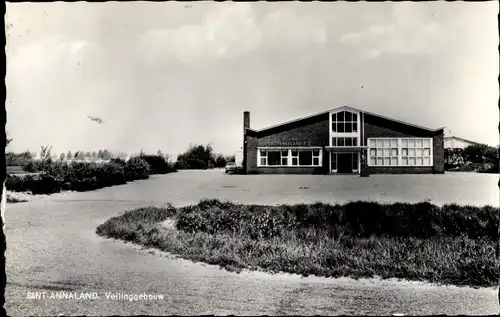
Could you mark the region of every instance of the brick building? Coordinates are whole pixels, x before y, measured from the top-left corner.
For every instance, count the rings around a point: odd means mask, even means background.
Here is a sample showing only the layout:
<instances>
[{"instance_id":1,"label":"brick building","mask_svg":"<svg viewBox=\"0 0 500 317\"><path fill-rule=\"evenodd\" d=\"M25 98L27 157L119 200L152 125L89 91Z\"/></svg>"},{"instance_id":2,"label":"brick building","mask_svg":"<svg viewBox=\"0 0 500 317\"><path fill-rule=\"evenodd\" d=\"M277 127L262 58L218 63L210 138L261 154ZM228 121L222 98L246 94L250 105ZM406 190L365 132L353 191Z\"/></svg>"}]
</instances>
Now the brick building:
<instances>
[{"instance_id":1,"label":"brick building","mask_svg":"<svg viewBox=\"0 0 500 317\"><path fill-rule=\"evenodd\" d=\"M444 173L444 128L434 130L421 127L350 107L340 107L328 111L259 130L250 129L250 112L244 112L244 129L243 166L246 174L278 174L282 173L299 174L358 174L362 172L371 174L382 173Z\"/></svg>"}]
</instances>

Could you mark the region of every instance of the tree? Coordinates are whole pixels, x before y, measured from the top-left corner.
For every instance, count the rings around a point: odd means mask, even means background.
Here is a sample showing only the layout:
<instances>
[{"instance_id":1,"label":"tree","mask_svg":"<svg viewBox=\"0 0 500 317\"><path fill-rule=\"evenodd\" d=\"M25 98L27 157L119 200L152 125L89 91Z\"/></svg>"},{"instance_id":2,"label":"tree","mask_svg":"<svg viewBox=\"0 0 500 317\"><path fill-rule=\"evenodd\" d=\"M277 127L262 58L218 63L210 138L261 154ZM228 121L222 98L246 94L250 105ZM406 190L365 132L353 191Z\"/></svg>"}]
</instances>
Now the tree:
<instances>
[{"instance_id":1,"label":"tree","mask_svg":"<svg viewBox=\"0 0 500 317\"><path fill-rule=\"evenodd\" d=\"M70 151L68 151L66 155L66 159L69 160L70 160L74 157L72 157L72 152Z\"/></svg>"},{"instance_id":2,"label":"tree","mask_svg":"<svg viewBox=\"0 0 500 317\"><path fill-rule=\"evenodd\" d=\"M59 161L64 161L65 159L65 153L61 153L59 159L61 160Z\"/></svg>"},{"instance_id":3,"label":"tree","mask_svg":"<svg viewBox=\"0 0 500 317\"><path fill-rule=\"evenodd\" d=\"M52 146L47 145L45 146L41 146L40 158L44 161L49 160L51 158L51 154Z\"/></svg>"},{"instance_id":4,"label":"tree","mask_svg":"<svg viewBox=\"0 0 500 317\"><path fill-rule=\"evenodd\" d=\"M13 139L8 137L8 133L7 135L6 140L6 146L7 146L11 143Z\"/></svg>"},{"instance_id":5,"label":"tree","mask_svg":"<svg viewBox=\"0 0 500 317\"><path fill-rule=\"evenodd\" d=\"M178 155L176 165L179 169L187 168L188 169L204 169L208 168L209 164L215 161L212 148L210 144L205 146L204 145L196 145L191 145L185 153Z\"/></svg>"},{"instance_id":6,"label":"tree","mask_svg":"<svg viewBox=\"0 0 500 317\"><path fill-rule=\"evenodd\" d=\"M463 150L459 148L455 149L452 149L449 148L445 149L445 165L449 166L449 167L453 166L462 165L464 162L463 156L462 154Z\"/></svg>"},{"instance_id":7,"label":"tree","mask_svg":"<svg viewBox=\"0 0 500 317\"><path fill-rule=\"evenodd\" d=\"M111 154L106 148L102 153L102 159L105 160L110 160L111 158Z\"/></svg>"},{"instance_id":8,"label":"tree","mask_svg":"<svg viewBox=\"0 0 500 317\"><path fill-rule=\"evenodd\" d=\"M90 152L86 152L85 154L85 158L91 158L91 156L92 156Z\"/></svg>"},{"instance_id":9,"label":"tree","mask_svg":"<svg viewBox=\"0 0 500 317\"><path fill-rule=\"evenodd\" d=\"M95 159L97 158L97 153L98 152L94 151L92 153L92 158Z\"/></svg>"},{"instance_id":10,"label":"tree","mask_svg":"<svg viewBox=\"0 0 500 317\"><path fill-rule=\"evenodd\" d=\"M215 160L215 167L221 168L225 166L228 161L227 160L225 156L219 153L216 157Z\"/></svg>"},{"instance_id":11,"label":"tree","mask_svg":"<svg viewBox=\"0 0 500 317\"><path fill-rule=\"evenodd\" d=\"M99 159L103 159L103 152L100 148L98 151L97 158Z\"/></svg>"}]
</instances>

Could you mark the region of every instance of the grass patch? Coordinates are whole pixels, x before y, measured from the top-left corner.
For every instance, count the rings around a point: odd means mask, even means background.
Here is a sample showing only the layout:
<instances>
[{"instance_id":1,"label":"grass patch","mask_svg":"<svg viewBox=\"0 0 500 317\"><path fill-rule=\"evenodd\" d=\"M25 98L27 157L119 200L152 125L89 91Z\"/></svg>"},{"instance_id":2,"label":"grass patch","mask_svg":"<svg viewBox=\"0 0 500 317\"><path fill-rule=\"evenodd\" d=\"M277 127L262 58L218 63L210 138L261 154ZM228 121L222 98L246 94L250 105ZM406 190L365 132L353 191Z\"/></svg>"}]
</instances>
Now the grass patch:
<instances>
[{"instance_id":1,"label":"grass patch","mask_svg":"<svg viewBox=\"0 0 500 317\"><path fill-rule=\"evenodd\" d=\"M401 278L476 287L488 287L497 285L498 270L495 259L495 249L497 238L498 208L450 205L439 207L429 203L407 204L381 204L369 202L354 202L342 205L321 204L323 203L273 206L242 205L214 200L202 200L196 205L176 209L170 205L164 208L152 207L136 209L110 219L97 228L97 233L102 236L119 239L177 254L186 259L219 265L229 270L238 271L244 268L280 272L333 277L349 276L354 278L379 276L383 278ZM166 228L160 224L167 219L174 219L176 228Z\"/></svg>"}]
</instances>

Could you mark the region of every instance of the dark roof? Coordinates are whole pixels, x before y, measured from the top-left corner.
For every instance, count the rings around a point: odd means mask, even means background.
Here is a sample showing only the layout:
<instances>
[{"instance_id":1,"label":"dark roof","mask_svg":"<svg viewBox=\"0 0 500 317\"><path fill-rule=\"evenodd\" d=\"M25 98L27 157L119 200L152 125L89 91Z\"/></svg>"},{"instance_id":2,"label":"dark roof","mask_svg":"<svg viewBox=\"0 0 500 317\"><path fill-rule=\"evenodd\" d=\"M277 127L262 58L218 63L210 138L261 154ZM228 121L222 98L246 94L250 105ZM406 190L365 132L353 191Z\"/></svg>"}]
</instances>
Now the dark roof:
<instances>
[{"instance_id":1,"label":"dark roof","mask_svg":"<svg viewBox=\"0 0 500 317\"><path fill-rule=\"evenodd\" d=\"M369 115L381 119L390 121L396 123L428 132L437 132L444 129L444 127L437 129L431 129L424 127L412 124L399 120L394 119L377 114L354 108L346 106L340 106L342 107L335 108L330 110L300 118L282 123L264 128L264 129L257 130L249 128L247 130L258 133L261 132L266 132L266 131L281 127L284 127L288 125L296 125L302 121L306 121L313 120L318 117L328 114L333 111L333 112L345 110L349 111L354 111Z\"/></svg>"}]
</instances>

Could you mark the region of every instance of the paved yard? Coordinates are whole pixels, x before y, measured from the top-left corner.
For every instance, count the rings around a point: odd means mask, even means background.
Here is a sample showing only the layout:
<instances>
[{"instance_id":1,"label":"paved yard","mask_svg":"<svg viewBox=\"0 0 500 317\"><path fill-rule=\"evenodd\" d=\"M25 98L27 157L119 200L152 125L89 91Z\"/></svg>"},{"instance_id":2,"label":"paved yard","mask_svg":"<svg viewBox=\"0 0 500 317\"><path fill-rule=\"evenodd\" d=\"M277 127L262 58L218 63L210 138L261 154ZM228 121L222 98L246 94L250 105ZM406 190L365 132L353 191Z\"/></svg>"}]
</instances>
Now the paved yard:
<instances>
[{"instance_id":1,"label":"paved yard","mask_svg":"<svg viewBox=\"0 0 500 317\"><path fill-rule=\"evenodd\" d=\"M430 199L436 203L454 202L481 205L489 204L498 206L499 194L496 185L498 178L494 175L464 174L397 176L373 176L366 178L343 176L254 175L250 176L226 175L219 170L206 171L186 171L91 192L60 194L26 203L8 205L6 213L7 255L7 310L10 315L43 315L180 314L304 314L308 315L369 314L390 314L398 312L409 314L498 314L497 298L495 289L477 289L435 286L426 284L389 281L312 278L258 273L231 273L212 267L172 258L159 252L150 253L135 246L97 237L95 233L96 226L113 216L134 207L169 202L179 205L197 202L200 198L217 198L248 203L284 203L324 201L337 202L360 199L405 200L419 201ZM27 292L65 290L79 292L100 292L100 300L27 300ZM165 300L128 302L104 299L104 292L166 294Z\"/></svg>"}]
</instances>

